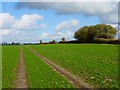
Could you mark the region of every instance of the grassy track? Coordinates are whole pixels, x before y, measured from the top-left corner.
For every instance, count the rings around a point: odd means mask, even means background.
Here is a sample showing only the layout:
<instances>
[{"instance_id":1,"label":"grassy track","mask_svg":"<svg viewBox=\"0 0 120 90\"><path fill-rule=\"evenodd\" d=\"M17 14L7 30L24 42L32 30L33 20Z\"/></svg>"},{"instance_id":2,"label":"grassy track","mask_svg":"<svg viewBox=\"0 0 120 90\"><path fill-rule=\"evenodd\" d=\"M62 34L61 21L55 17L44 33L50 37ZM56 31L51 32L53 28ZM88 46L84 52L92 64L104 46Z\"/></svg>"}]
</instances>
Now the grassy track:
<instances>
[{"instance_id":1,"label":"grassy track","mask_svg":"<svg viewBox=\"0 0 120 90\"><path fill-rule=\"evenodd\" d=\"M17 67L19 59L20 51L20 46L3 46L2 49L2 88L13 88L14 87L13 84L13 80L14 82L16 78L16 74L15 74Z\"/></svg>"},{"instance_id":2,"label":"grassy track","mask_svg":"<svg viewBox=\"0 0 120 90\"><path fill-rule=\"evenodd\" d=\"M106 45L88 44L64 44L60 45L38 45L30 46L44 56L56 63L60 66L65 68L76 75L81 77L83 78L88 82L96 86L97 87L102 87L117 88L118 86L118 50L118 46L116 45Z\"/></svg>"},{"instance_id":3,"label":"grassy track","mask_svg":"<svg viewBox=\"0 0 120 90\"><path fill-rule=\"evenodd\" d=\"M54 71L46 64L31 52L29 51L27 47L24 47L24 51L25 63L28 77L29 85L30 88L69 88L73 87L71 84L58 74Z\"/></svg>"}]
</instances>

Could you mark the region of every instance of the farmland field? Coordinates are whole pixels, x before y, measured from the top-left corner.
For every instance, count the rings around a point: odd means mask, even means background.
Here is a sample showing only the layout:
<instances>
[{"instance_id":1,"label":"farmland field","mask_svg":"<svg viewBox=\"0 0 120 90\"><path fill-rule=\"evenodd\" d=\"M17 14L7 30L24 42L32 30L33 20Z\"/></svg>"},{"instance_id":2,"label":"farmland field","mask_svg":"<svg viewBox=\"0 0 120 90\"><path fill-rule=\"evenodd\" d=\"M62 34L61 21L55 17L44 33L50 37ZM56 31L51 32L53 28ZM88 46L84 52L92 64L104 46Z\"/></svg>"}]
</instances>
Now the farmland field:
<instances>
[{"instance_id":1,"label":"farmland field","mask_svg":"<svg viewBox=\"0 0 120 90\"><path fill-rule=\"evenodd\" d=\"M30 88L72 88L73 86L66 80L61 76L54 71L46 64L36 56L27 49L29 48L25 47L24 48L24 52L25 60L26 68L28 76L28 83Z\"/></svg>"},{"instance_id":2,"label":"farmland field","mask_svg":"<svg viewBox=\"0 0 120 90\"><path fill-rule=\"evenodd\" d=\"M85 80L85 82L89 83L94 86L100 88L104 87L111 88L118 88L118 80L120 79L118 76L118 45L94 44L53 44L47 45L28 45L26 46L30 47L46 58L53 62L59 67L61 67L67 70L72 73L76 76L81 78ZM76 87L71 84L60 74L56 72L48 65L44 62L37 56L30 51L27 47L23 45L23 50L25 66L27 74L29 88L69 88ZM2 46L2 87L5 88L13 88L15 87L16 73L17 67L19 63L20 51L20 46Z\"/></svg>"},{"instance_id":3,"label":"farmland field","mask_svg":"<svg viewBox=\"0 0 120 90\"><path fill-rule=\"evenodd\" d=\"M13 84L16 78L15 74L16 75L16 73L15 73L17 68L19 57L20 50L20 46L3 46L2 49L2 87L5 88L12 88L15 86Z\"/></svg>"},{"instance_id":4,"label":"farmland field","mask_svg":"<svg viewBox=\"0 0 120 90\"><path fill-rule=\"evenodd\" d=\"M85 79L86 81L87 82L92 84L97 87L105 87L114 88L118 88L118 52L118 45L108 45L102 44L104 45L90 44L63 44L61 45L33 45L29 47L31 47L37 51L42 55L50 60L54 62L61 67L63 67L76 75Z\"/></svg>"}]
</instances>

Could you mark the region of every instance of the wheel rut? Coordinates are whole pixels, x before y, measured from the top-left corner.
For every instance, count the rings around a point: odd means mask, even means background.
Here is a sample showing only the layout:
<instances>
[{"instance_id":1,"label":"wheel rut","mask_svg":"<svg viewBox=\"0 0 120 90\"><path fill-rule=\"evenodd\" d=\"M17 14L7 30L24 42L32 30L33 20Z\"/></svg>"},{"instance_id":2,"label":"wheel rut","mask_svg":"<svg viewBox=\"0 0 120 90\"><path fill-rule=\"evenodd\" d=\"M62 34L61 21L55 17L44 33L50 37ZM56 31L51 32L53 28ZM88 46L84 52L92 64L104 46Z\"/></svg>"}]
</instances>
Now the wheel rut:
<instances>
[{"instance_id":1,"label":"wheel rut","mask_svg":"<svg viewBox=\"0 0 120 90\"><path fill-rule=\"evenodd\" d=\"M78 88L93 88L95 87L87 83L82 79L74 75L65 69L60 67L54 63L43 56L36 51L32 48L28 46L27 47L28 49L38 57L44 62L48 65L55 71L64 77L72 84Z\"/></svg>"},{"instance_id":2,"label":"wheel rut","mask_svg":"<svg viewBox=\"0 0 120 90\"><path fill-rule=\"evenodd\" d=\"M24 56L22 47L21 45L20 56L17 72L17 77L15 82L16 84L16 88L28 88L28 82L27 75L24 62Z\"/></svg>"}]
</instances>

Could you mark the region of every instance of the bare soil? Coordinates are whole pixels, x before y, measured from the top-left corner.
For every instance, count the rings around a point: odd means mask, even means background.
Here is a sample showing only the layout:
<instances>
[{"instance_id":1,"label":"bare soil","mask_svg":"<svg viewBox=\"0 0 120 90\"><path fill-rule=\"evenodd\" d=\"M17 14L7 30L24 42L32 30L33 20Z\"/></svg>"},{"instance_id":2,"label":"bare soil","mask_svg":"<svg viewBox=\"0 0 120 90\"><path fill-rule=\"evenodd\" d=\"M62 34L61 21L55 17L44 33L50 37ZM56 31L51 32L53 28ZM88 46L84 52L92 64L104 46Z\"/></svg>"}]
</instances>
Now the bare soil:
<instances>
[{"instance_id":1,"label":"bare soil","mask_svg":"<svg viewBox=\"0 0 120 90\"><path fill-rule=\"evenodd\" d=\"M21 45L20 58L17 71L17 78L15 82L16 82L16 88L28 88L28 81L26 71L24 62L24 58L22 46Z\"/></svg>"},{"instance_id":2,"label":"bare soil","mask_svg":"<svg viewBox=\"0 0 120 90\"><path fill-rule=\"evenodd\" d=\"M93 88L95 87L87 83L82 79L74 75L67 70L65 70L65 69L60 67L54 63L43 56L36 51L30 47L28 47L32 53L33 53L37 56L44 62L48 65L55 71L67 79L70 83L74 85L78 88Z\"/></svg>"}]
</instances>

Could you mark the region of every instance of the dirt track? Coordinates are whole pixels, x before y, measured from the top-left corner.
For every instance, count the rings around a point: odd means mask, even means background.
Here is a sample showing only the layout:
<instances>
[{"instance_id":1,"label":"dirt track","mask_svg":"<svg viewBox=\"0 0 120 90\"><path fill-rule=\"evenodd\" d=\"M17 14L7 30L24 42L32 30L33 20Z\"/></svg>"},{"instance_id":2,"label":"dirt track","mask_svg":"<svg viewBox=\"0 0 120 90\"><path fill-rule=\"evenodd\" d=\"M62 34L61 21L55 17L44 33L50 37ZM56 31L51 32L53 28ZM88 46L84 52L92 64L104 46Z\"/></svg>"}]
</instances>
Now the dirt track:
<instances>
[{"instance_id":1,"label":"dirt track","mask_svg":"<svg viewBox=\"0 0 120 90\"><path fill-rule=\"evenodd\" d=\"M16 84L16 88L28 88L28 83L26 71L25 69L24 58L22 47L21 45L20 58L18 66L17 75L17 80L15 82Z\"/></svg>"},{"instance_id":2,"label":"dirt track","mask_svg":"<svg viewBox=\"0 0 120 90\"><path fill-rule=\"evenodd\" d=\"M62 68L58 66L54 63L41 55L36 51L30 47L28 47L30 50L32 52L37 56L48 65L55 71L66 78L66 79L78 88L94 88L94 86L92 86L87 83L83 80L77 77L68 71L63 68Z\"/></svg>"}]
</instances>

